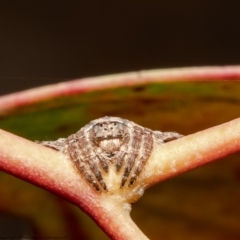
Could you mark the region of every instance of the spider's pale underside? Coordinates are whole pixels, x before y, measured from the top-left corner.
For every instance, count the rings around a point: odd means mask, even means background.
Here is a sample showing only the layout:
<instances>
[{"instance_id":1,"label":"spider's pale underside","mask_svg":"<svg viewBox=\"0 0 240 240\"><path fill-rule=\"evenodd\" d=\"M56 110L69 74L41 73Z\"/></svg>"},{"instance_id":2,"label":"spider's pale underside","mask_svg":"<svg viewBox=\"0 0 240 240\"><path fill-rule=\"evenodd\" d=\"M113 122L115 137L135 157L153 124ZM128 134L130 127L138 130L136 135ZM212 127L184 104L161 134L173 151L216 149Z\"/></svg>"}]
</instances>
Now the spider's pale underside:
<instances>
[{"instance_id":1,"label":"spider's pale underside","mask_svg":"<svg viewBox=\"0 0 240 240\"><path fill-rule=\"evenodd\" d=\"M104 179L104 175L109 173L109 166L114 166L117 173L122 173L121 182L118 188L130 187L135 181L141 172L145 164L149 158L153 148L154 144L163 144L166 142L182 137L182 135L174 132L167 132L153 131L136 124L128 120L117 117L105 117L91 121L77 132L66 138L61 138L55 141L44 141L40 143L43 145L52 148L68 155L74 163L81 174L98 192L108 191L108 184Z\"/></svg>"}]
</instances>

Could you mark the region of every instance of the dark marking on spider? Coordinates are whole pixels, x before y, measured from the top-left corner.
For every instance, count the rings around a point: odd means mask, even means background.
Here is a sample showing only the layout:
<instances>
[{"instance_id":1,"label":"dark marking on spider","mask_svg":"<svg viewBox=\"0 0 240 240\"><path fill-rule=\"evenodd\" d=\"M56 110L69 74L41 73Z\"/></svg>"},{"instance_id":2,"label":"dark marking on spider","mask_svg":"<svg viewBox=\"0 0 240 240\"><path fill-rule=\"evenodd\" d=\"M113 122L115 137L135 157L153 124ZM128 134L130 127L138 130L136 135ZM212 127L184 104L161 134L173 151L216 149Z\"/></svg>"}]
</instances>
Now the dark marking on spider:
<instances>
[{"instance_id":1,"label":"dark marking on spider","mask_svg":"<svg viewBox=\"0 0 240 240\"><path fill-rule=\"evenodd\" d=\"M84 178L91 184L93 188L100 192L104 191L108 191L107 183L104 180L104 174L108 174L109 168L110 165L114 165L117 173L121 172L122 178L119 188L129 187L134 184L134 183L144 167L152 152L154 144L163 144L166 142L182 137L182 135L174 132L167 132L153 131L136 124L128 120L116 117L105 117L91 121L76 133L71 135L67 138L61 138L55 141L44 141L40 143L43 145L62 152L68 155Z\"/></svg>"}]
</instances>

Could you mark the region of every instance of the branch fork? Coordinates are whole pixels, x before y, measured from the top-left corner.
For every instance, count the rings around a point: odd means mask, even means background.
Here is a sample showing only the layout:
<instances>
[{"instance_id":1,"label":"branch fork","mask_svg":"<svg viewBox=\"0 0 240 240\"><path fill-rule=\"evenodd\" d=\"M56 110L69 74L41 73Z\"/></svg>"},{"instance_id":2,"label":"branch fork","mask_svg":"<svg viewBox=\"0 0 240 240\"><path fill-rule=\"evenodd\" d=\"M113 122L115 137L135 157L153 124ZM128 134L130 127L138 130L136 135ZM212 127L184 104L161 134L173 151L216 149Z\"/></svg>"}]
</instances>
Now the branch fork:
<instances>
[{"instance_id":1,"label":"branch fork","mask_svg":"<svg viewBox=\"0 0 240 240\"><path fill-rule=\"evenodd\" d=\"M162 145L155 144L152 153L143 170L136 181L134 185L139 192L130 196L129 194L125 195L120 191L113 194L103 194L96 191L87 183L77 171L72 162L66 159L58 152L12 134L4 131L0 129L0 169L10 174L43 188L64 198L70 202L76 205L93 218L100 227L105 231L107 235L113 239L148 239L139 229L131 219L130 214L131 207L130 203L137 200L142 194L144 190L152 185L190 170L226 156L235 152L240 151L240 118L228 122Z\"/></svg>"}]
</instances>

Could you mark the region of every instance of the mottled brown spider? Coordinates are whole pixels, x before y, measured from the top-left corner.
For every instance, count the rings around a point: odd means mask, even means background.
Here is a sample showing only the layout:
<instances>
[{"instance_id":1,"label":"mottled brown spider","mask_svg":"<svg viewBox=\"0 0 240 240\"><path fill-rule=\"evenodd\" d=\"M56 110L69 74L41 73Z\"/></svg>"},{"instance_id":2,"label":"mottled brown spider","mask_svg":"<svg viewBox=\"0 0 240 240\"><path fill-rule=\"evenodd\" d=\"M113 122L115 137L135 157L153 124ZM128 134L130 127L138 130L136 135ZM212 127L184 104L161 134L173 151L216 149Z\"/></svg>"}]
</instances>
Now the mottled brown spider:
<instances>
[{"instance_id":1,"label":"mottled brown spider","mask_svg":"<svg viewBox=\"0 0 240 240\"><path fill-rule=\"evenodd\" d=\"M172 132L167 132L153 131L147 128L142 127L128 120L116 117L106 117L94 120L82 128L75 134L70 135L68 138L61 138L55 141L44 141L40 143L43 145L58 150L68 155L82 175L97 191L108 191L107 183L104 180L104 174L107 174L111 165L115 166L115 171L122 174L120 188L129 187L133 184L141 172L152 151L154 144L161 144L182 137L180 134Z\"/></svg>"}]
</instances>

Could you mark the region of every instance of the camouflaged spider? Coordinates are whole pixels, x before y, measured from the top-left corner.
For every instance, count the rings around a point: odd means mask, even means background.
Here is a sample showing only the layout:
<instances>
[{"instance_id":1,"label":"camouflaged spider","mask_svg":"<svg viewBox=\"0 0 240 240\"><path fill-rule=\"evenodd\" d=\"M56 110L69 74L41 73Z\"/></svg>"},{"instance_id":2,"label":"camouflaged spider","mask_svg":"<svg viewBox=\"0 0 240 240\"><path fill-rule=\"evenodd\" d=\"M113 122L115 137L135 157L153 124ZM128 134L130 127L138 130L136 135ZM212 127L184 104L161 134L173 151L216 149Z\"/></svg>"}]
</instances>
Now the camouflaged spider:
<instances>
[{"instance_id":1,"label":"camouflaged spider","mask_svg":"<svg viewBox=\"0 0 240 240\"><path fill-rule=\"evenodd\" d=\"M107 174L111 165L115 166L115 171L122 174L121 181L119 188L130 187L135 181L142 170L152 151L153 145L157 143L160 144L182 137L180 134L172 132L167 132L153 131L136 124L128 120L117 117L106 117L94 120L82 128L76 133L71 135L67 138L61 138L55 141L44 141L40 143L43 145L49 147L67 154L74 163L84 178L98 191L108 191L107 183L104 180L103 174Z\"/></svg>"}]
</instances>

